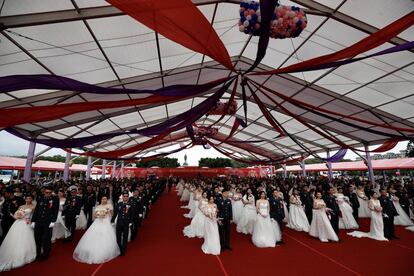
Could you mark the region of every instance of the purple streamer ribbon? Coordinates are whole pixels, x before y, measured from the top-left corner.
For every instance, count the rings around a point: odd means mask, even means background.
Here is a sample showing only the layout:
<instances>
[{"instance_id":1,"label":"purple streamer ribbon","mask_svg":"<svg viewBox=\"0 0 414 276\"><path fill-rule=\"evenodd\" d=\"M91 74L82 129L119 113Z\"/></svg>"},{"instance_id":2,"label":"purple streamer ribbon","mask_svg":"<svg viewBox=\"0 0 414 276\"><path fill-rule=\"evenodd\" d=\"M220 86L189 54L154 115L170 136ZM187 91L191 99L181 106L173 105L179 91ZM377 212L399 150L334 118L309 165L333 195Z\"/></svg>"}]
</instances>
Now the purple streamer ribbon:
<instances>
[{"instance_id":1,"label":"purple streamer ribbon","mask_svg":"<svg viewBox=\"0 0 414 276\"><path fill-rule=\"evenodd\" d=\"M103 87L82 82L62 76L38 74L35 75L15 75L0 77L0 93L4 93L9 92L26 89L66 90L84 93L99 94L151 94L163 96L190 96L197 95L201 89L202 90L210 89L228 80L229 78L220 79L215 81L199 85L175 85L153 90L144 90L107 87Z\"/></svg>"},{"instance_id":2,"label":"purple streamer ribbon","mask_svg":"<svg viewBox=\"0 0 414 276\"><path fill-rule=\"evenodd\" d=\"M346 154L348 149L344 148L338 151L332 156L328 158L322 158L318 156L317 158L323 161L328 162L337 162L343 159Z\"/></svg>"},{"instance_id":3,"label":"purple streamer ribbon","mask_svg":"<svg viewBox=\"0 0 414 276\"><path fill-rule=\"evenodd\" d=\"M193 108L183 113L156 125L142 129L138 129L126 131L109 133L79 138L59 139L41 139L29 137L11 128L7 128L6 131L20 138L52 147L61 148L72 148L81 147L92 144L118 136L130 134L137 134L145 136L149 136L158 135L169 131L173 128L176 130L183 128L193 123L200 118L210 110L228 89L234 79L234 77L216 92L204 101Z\"/></svg>"}]
</instances>

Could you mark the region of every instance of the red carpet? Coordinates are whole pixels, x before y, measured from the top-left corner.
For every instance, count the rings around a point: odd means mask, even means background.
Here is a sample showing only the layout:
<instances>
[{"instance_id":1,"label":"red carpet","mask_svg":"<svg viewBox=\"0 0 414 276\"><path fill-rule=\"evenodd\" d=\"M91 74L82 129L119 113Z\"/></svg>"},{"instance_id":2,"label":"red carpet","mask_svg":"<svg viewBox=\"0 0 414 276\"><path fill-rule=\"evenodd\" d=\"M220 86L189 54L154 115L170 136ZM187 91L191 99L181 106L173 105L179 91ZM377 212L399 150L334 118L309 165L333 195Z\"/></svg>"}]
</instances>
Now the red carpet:
<instances>
[{"instance_id":1,"label":"red carpet","mask_svg":"<svg viewBox=\"0 0 414 276\"><path fill-rule=\"evenodd\" d=\"M139 231L137 241L129 243L127 254L103 265L86 265L74 261L71 256L77 242L69 244L58 242L53 245L51 256L47 261L33 263L3 274L6 275L56 275L60 276L69 275L73 276L134 275L254 275L372 275L412 275L412 263L414 252L414 233L398 227L397 234L401 239L397 241L381 242L369 239L360 239L349 237L342 230L340 236L343 242L335 243L322 243L306 234L286 229L284 239L286 244L275 248L261 249L254 247L249 236L240 234L233 229L231 242L233 250L222 253L219 257L203 254L201 250L202 240L185 238L182 234L182 228L191 221L181 216L188 210L179 208L178 199L173 192L169 194L164 194L150 212L150 216ZM362 223L362 231L367 231L370 223L365 219ZM77 233L77 238L80 239L81 233Z\"/></svg>"}]
</instances>

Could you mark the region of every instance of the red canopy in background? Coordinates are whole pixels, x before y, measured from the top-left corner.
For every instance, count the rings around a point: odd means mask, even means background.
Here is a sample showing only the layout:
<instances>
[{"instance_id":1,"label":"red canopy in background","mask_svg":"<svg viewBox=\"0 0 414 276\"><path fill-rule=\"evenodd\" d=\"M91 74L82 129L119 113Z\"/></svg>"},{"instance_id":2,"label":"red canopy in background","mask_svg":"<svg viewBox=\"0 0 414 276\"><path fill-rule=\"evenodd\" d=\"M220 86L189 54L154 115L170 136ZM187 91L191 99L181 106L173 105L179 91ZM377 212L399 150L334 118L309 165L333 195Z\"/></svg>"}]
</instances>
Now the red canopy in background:
<instances>
[{"instance_id":1,"label":"red canopy in background","mask_svg":"<svg viewBox=\"0 0 414 276\"><path fill-rule=\"evenodd\" d=\"M245 168L213 168L191 166L172 168L160 168L156 167L148 168L124 167L124 177L146 177L150 175L155 175L159 177L167 177L171 175L181 177L196 177L200 175L206 177L229 176L254 177L268 177L268 175L274 174L274 167L270 166L251 167ZM116 174L118 178L120 174L120 168L117 168ZM106 168L109 169L112 175L112 165Z\"/></svg>"},{"instance_id":2,"label":"red canopy in background","mask_svg":"<svg viewBox=\"0 0 414 276\"><path fill-rule=\"evenodd\" d=\"M398 159L392 159L372 160L373 168L375 170L383 170L406 169L414 169L414 158L400 158ZM367 166L365 165L364 161L355 161L351 162L342 162L332 163L332 171L364 171L368 170ZM320 163L316 164L305 164L305 170L309 172L314 171L327 171L328 169L325 163ZM288 172L301 172L302 170L299 165L293 165L291 166L287 166L286 168ZM275 172L279 173L283 171L282 167Z\"/></svg>"},{"instance_id":3,"label":"red canopy in background","mask_svg":"<svg viewBox=\"0 0 414 276\"><path fill-rule=\"evenodd\" d=\"M4 156L0 156L0 170L25 170L26 159L24 158L8 157ZM65 163L61 162L56 162L50 161L40 160L35 162L32 166L32 170L45 171L63 171ZM77 171L86 172L87 166L80 164L74 164L68 169L71 171ZM94 167L91 170L92 173L101 173L101 169Z\"/></svg>"}]
</instances>

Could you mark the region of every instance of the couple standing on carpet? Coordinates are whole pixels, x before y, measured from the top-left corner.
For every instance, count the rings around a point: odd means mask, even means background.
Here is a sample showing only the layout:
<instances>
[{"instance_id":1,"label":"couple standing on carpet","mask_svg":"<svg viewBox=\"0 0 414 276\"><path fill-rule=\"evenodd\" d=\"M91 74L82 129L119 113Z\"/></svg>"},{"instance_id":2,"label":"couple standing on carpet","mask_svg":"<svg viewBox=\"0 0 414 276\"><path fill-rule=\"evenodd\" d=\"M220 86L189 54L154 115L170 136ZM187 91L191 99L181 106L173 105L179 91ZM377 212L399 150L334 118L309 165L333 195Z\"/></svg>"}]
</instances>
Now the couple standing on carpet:
<instances>
[{"instance_id":1,"label":"couple standing on carpet","mask_svg":"<svg viewBox=\"0 0 414 276\"><path fill-rule=\"evenodd\" d=\"M17 268L36 260L42 261L47 259L50 253L51 249L52 230L57 219L59 210L59 201L57 197L52 194L53 189L46 186L44 194L37 199L37 203L35 205L32 194L25 197L26 204L21 206L13 215L14 221L0 248L0 271L6 271L12 269ZM82 237L74 251L73 256L77 261L91 264L102 263L111 260L120 254L124 254L127 246L129 229L132 213L129 207L128 200L128 194L124 192L122 202L117 204L114 213L112 204L108 203L107 197L103 196L101 200L101 204L95 208L95 220ZM116 234L111 223L118 217L116 224Z\"/></svg>"},{"instance_id":2,"label":"couple standing on carpet","mask_svg":"<svg viewBox=\"0 0 414 276\"><path fill-rule=\"evenodd\" d=\"M375 191L371 191L371 198L368 203L368 208L370 212L371 221L370 224L370 232L364 233L366 232L355 231L347 234L359 238L366 237L382 241L387 241L391 239L399 239L395 236L394 227L394 217L399 215L391 199L387 194L387 191L384 189L380 189L380 196Z\"/></svg>"},{"instance_id":3,"label":"couple standing on carpet","mask_svg":"<svg viewBox=\"0 0 414 276\"><path fill-rule=\"evenodd\" d=\"M77 246L73 254L74 259L80 262L91 264L97 264L106 262L118 256L119 255L124 256L126 252L130 228L132 224L135 209L130 200L128 191L122 192L122 201L118 202L114 208L108 201L107 197L103 196L101 199L101 204L95 208L95 220L82 237ZM114 230L113 225L115 223L115 232Z\"/></svg>"},{"instance_id":4,"label":"couple standing on carpet","mask_svg":"<svg viewBox=\"0 0 414 276\"><path fill-rule=\"evenodd\" d=\"M232 211L232 204L229 198L229 191L225 191L221 194L217 192L213 194L208 195L207 192L203 192L193 218L190 225L186 226L183 231L184 235L188 237L193 237L204 238L204 242L202 246L202 251L207 254L219 255L222 250L231 250L230 243L230 226L233 218Z\"/></svg>"}]
</instances>

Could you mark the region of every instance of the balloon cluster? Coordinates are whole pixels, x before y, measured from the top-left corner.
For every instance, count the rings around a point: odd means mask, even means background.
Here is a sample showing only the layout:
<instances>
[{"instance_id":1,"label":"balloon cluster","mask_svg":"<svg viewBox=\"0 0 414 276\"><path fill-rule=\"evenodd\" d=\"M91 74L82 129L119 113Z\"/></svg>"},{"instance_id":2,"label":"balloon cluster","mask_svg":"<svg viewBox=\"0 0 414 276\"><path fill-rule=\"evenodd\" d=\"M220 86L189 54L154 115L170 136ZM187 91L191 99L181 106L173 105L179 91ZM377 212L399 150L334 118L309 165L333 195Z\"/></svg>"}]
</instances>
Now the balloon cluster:
<instances>
[{"instance_id":1,"label":"balloon cluster","mask_svg":"<svg viewBox=\"0 0 414 276\"><path fill-rule=\"evenodd\" d=\"M205 127L201 126L196 128L195 127L194 132L195 136L204 137L211 137L217 135L218 131L218 128L210 127Z\"/></svg>"},{"instance_id":2,"label":"balloon cluster","mask_svg":"<svg viewBox=\"0 0 414 276\"><path fill-rule=\"evenodd\" d=\"M215 106L206 114L211 115L233 115L236 113L238 105L236 101L232 100L234 101L224 102L220 102L222 101L217 102Z\"/></svg>"},{"instance_id":3,"label":"balloon cluster","mask_svg":"<svg viewBox=\"0 0 414 276\"><path fill-rule=\"evenodd\" d=\"M279 5L275 8L271 21L270 32L270 38L277 38L281 39L298 37L302 31L307 27L307 20L306 15L303 10L298 7ZM260 10L260 6L257 2L245 0L244 2L240 3L240 12L239 31L256 36L260 35L261 21Z\"/></svg>"},{"instance_id":4,"label":"balloon cluster","mask_svg":"<svg viewBox=\"0 0 414 276\"><path fill-rule=\"evenodd\" d=\"M259 3L252 1L250 2L246 0L246 1L240 3L240 11L239 9L240 15L239 28L240 32L243 32L247 34L252 34L256 36L260 35L260 25L261 19L259 7Z\"/></svg>"}]
</instances>

